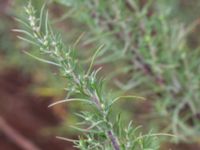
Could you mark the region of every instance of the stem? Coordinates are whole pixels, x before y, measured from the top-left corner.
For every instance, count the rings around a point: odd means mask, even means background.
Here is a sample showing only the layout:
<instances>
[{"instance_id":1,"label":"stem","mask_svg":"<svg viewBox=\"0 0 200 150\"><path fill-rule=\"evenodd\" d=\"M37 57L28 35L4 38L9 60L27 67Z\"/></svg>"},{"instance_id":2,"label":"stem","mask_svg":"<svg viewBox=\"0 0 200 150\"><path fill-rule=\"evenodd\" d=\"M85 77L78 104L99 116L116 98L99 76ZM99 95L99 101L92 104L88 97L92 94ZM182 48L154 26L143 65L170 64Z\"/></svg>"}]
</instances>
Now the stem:
<instances>
[{"instance_id":1,"label":"stem","mask_svg":"<svg viewBox=\"0 0 200 150\"><path fill-rule=\"evenodd\" d=\"M0 116L0 131L2 131L10 140L11 141L13 142L19 147L23 150L41 150L40 148L35 145L28 139L22 135L16 130L9 125L4 119L4 118Z\"/></svg>"},{"instance_id":2,"label":"stem","mask_svg":"<svg viewBox=\"0 0 200 150\"><path fill-rule=\"evenodd\" d=\"M81 72L76 71L75 67L73 66L76 66L76 61L73 54L69 51L67 56L63 56L63 51L61 51L65 48L63 45L62 41L52 32L51 31L51 35L44 33L39 29L39 31L37 31L33 30L33 33L37 36L35 37L33 36L37 42L39 42L38 46L47 54L49 54L54 57L55 60L59 60L59 65L61 69L63 69L67 76L66 76L69 82L76 88L76 92L83 94L83 95L88 97L93 103L97 108L100 113L103 120L108 126L109 124L108 130L106 134L107 134L107 139L105 139L112 143L108 146L112 145L113 149L116 150L120 150L119 142L118 138L114 135L113 126L109 125L112 124L108 119L107 114L105 110L104 102L100 100L103 99L96 93L98 93L96 87L95 88L91 85L94 84L90 79L94 80L95 76L92 75L94 74L88 75L90 74L88 73L82 77L79 73ZM30 4L30 8L28 7L27 9L29 18L33 18L30 23L30 28L37 28L37 23L34 9ZM46 27L47 32L48 31L49 27ZM91 68L91 65L89 68L89 72L90 72ZM48 19L48 16L46 16L46 19ZM42 20L40 20L40 23L42 23ZM52 36L48 38L47 36ZM43 49L47 49L48 50L43 50ZM86 77L88 78L83 78Z\"/></svg>"},{"instance_id":3,"label":"stem","mask_svg":"<svg viewBox=\"0 0 200 150\"><path fill-rule=\"evenodd\" d=\"M115 150L120 150L119 142L117 137L113 135L115 134L113 133L112 129L110 129L107 133L112 145ZM96 96L94 96L94 99L92 100L94 100L96 104L99 109L99 111L101 111L104 116L103 108L101 106L99 98Z\"/></svg>"},{"instance_id":4,"label":"stem","mask_svg":"<svg viewBox=\"0 0 200 150\"><path fill-rule=\"evenodd\" d=\"M140 70L144 72L145 75L153 78L155 83L159 85L163 85L165 84L165 80L164 79L161 75L157 75L154 71L151 65L146 62L146 61L140 53L137 47L137 44L134 44L130 46L130 50L133 54L135 57L135 59L131 60L131 64L134 65L135 65L135 63L139 64L139 66ZM113 32L115 29L114 24L102 16L97 16L95 13L91 15L101 22L105 22L105 24L107 27L109 31ZM125 32L123 29L122 31L115 33L114 36L122 43L126 43L126 40L124 39L132 39L131 35L132 33L127 34L123 33ZM125 4L128 10L130 10L132 12L136 11L132 4L130 0L125 0ZM145 0L141 0L141 8L147 1ZM145 28L142 26L140 27L142 32L145 32ZM150 11L149 13L151 14L152 12ZM98 25L101 27L101 24ZM94 7L95 9L95 6Z\"/></svg>"},{"instance_id":5,"label":"stem","mask_svg":"<svg viewBox=\"0 0 200 150\"><path fill-rule=\"evenodd\" d=\"M112 127L107 133L112 145L114 149L115 150L120 150L119 142L117 137L115 136L114 135L113 130L112 132ZM96 106L98 109L103 115L105 118L104 108L102 108L100 99L94 92L91 96L89 93L85 93L85 94L90 96L91 100L96 104ZM79 84L80 82L75 73L73 71L72 73L73 79L76 84Z\"/></svg>"},{"instance_id":6,"label":"stem","mask_svg":"<svg viewBox=\"0 0 200 150\"><path fill-rule=\"evenodd\" d=\"M107 132L108 135L112 143L114 149L116 150L120 150L120 148L119 143L117 139L114 135L112 131L111 130Z\"/></svg>"}]
</instances>

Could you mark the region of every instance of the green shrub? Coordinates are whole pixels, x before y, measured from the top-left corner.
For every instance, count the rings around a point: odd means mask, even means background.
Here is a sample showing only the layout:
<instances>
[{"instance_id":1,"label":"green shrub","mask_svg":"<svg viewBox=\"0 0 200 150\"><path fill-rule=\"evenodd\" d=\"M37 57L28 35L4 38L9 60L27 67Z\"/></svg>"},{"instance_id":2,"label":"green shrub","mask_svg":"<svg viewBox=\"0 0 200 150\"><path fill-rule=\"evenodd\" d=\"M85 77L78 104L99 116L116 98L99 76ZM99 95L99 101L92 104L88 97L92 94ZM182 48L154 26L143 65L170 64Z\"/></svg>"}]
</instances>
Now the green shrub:
<instances>
[{"instance_id":1,"label":"green shrub","mask_svg":"<svg viewBox=\"0 0 200 150\"><path fill-rule=\"evenodd\" d=\"M87 35L85 40L85 44L96 45L100 43L106 44L96 64L109 63L113 62L119 66L119 61L123 62L121 66L115 70L115 72L110 74L113 78L117 87L124 92L133 92L149 99L154 106L152 114L148 114L150 118L157 118L150 121L156 126L165 126L167 131L172 132L181 140L188 141L188 139L196 140L199 136L199 109L200 104L199 99L199 87L200 81L198 76L199 72L199 47L192 49L188 46L187 36L198 22L193 22L188 25L179 21L173 16L181 3L178 1L155 1L151 0L147 1L134 0L84 1L79 0L75 1L64 0L66 1L55 0L67 6L69 15L65 15L88 27ZM124 76L123 80L115 79L118 75Z\"/></svg>"}]
</instances>

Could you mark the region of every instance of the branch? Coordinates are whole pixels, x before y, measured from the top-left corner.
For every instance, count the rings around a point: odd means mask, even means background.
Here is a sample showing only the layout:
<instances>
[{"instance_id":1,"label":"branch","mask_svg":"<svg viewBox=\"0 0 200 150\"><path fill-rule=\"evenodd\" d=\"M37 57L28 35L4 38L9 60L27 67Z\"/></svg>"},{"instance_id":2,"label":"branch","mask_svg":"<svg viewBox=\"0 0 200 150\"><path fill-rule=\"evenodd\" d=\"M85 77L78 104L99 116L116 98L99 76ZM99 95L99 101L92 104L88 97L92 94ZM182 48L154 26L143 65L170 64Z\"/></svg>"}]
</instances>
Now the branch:
<instances>
[{"instance_id":1,"label":"branch","mask_svg":"<svg viewBox=\"0 0 200 150\"><path fill-rule=\"evenodd\" d=\"M17 131L10 126L0 115L0 129L8 138L22 149L25 150L42 150L39 148L30 141L23 136Z\"/></svg>"}]
</instances>

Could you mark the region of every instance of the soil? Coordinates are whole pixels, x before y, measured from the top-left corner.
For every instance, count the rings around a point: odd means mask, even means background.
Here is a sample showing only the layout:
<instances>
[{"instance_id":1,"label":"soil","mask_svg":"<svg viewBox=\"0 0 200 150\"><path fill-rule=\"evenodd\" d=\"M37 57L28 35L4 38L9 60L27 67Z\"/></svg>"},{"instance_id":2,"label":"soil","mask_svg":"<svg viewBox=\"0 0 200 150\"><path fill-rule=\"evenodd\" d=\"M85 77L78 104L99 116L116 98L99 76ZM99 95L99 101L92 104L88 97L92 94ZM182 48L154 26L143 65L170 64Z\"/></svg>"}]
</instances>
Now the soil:
<instances>
[{"instance_id":1,"label":"soil","mask_svg":"<svg viewBox=\"0 0 200 150\"><path fill-rule=\"evenodd\" d=\"M47 107L52 101L52 98L42 97L37 96L30 93L28 89L33 83L30 76L22 74L20 70L14 69L10 69L4 73L0 73L0 118L3 118L7 125L15 131L26 140L30 142L34 145L39 149L44 150L72 150L72 144L55 138L56 135L50 134L45 134L42 131L48 127L52 128L57 126L61 121L58 116L57 117L53 111ZM15 144L18 143L12 139L12 133L5 134L4 128L0 127L0 150L25 150L21 149L19 144ZM11 134L11 137L8 135Z\"/></svg>"}]
</instances>

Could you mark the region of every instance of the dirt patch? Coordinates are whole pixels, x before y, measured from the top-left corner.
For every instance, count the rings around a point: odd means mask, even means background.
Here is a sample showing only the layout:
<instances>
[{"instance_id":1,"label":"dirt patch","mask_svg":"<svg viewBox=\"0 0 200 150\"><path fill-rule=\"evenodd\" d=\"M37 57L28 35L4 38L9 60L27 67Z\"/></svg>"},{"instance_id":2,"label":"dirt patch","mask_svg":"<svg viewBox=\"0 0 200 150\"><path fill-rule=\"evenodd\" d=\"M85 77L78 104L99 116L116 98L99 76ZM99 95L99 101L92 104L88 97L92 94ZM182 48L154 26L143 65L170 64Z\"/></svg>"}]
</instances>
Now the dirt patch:
<instances>
[{"instance_id":1,"label":"dirt patch","mask_svg":"<svg viewBox=\"0 0 200 150\"><path fill-rule=\"evenodd\" d=\"M29 93L28 89L32 83L31 77L23 74L17 69L12 69L0 74L0 117L3 118L10 127L23 137L42 150L72 150L72 146L70 143L56 139L54 135L47 135L42 132L46 127L54 127L58 125L61 121L58 116L56 116L54 112L50 109L47 106L52 102L52 98L42 97L37 96ZM3 132L1 127L0 132L0 149L5 150L22 150L19 145L18 146L14 140Z\"/></svg>"}]
</instances>

